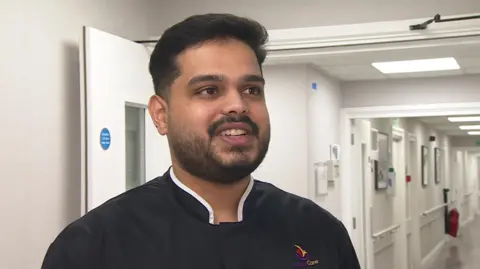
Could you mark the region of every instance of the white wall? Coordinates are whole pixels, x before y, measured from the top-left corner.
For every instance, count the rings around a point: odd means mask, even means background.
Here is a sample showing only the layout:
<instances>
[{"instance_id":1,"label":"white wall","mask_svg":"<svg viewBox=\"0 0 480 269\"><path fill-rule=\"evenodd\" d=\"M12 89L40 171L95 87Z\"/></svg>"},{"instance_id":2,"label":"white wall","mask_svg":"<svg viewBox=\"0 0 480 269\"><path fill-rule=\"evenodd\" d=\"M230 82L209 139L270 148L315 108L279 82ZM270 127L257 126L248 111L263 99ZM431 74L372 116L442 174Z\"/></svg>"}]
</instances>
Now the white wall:
<instances>
[{"instance_id":1,"label":"white wall","mask_svg":"<svg viewBox=\"0 0 480 269\"><path fill-rule=\"evenodd\" d=\"M452 180L455 179L457 184L452 186L452 191L455 195L455 199L457 200L456 206L459 210L461 214L461 219L463 224L472 219L474 215L480 212L479 185L480 166L478 164L478 160L479 148L476 144L480 137L473 136L451 137L451 143L454 148L452 153L454 169L452 169Z\"/></svg>"},{"instance_id":2,"label":"white wall","mask_svg":"<svg viewBox=\"0 0 480 269\"><path fill-rule=\"evenodd\" d=\"M315 197L314 195L315 183L314 172L312 165L316 162L329 160L330 156L330 145L335 144L340 144L340 121L339 116L342 100L342 96L338 82L322 73L314 68L308 67L307 72L307 87L306 87L308 103L308 112L307 116L308 128L308 156L309 172L308 176L309 182L309 197L340 219L341 219L341 212L342 202L340 189L342 187L338 181L333 185L329 185L328 190L328 195ZM312 83L317 83L317 90L312 90Z\"/></svg>"},{"instance_id":3,"label":"white wall","mask_svg":"<svg viewBox=\"0 0 480 269\"><path fill-rule=\"evenodd\" d=\"M253 175L257 179L271 183L285 190L307 198L307 153L308 147L306 138L307 134L307 111L306 107L307 99L305 88L306 86L306 66L274 66L264 68L266 98L271 120L271 139L269 151L264 161Z\"/></svg>"},{"instance_id":4,"label":"white wall","mask_svg":"<svg viewBox=\"0 0 480 269\"><path fill-rule=\"evenodd\" d=\"M92 26L133 39L148 37L145 13L151 8L143 2L123 0L99 1L95 0L77 1L49 0L43 1L0 1L0 32L2 36L0 75L0 98L2 102L0 109L0 120L2 124L0 135L0 185L1 189L0 206L2 217L0 224L0 268L32 269L39 268L47 247L61 229L80 215L80 146L79 55L78 46L82 31L82 25Z\"/></svg>"},{"instance_id":5,"label":"white wall","mask_svg":"<svg viewBox=\"0 0 480 269\"><path fill-rule=\"evenodd\" d=\"M260 180L270 182L287 191L301 196L310 198L339 218L341 205L340 185L330 186L328 196L314 197L314 170L313 163L320 161L325 161L329 159L329 144L339 144L339 114L341 99L338 83L320 72L306 65L286 65L284 66L269 66L264 68L264 74L266 81L266 97L271 119L272 133L270 149L265 160L253 175ZM319 87L315 91L311 89L312 82L316 82Z\"/></svg>"},{"instance_id":6,"label":"white wall","mask_svg":"<svg viewBox=\"0 0 480 269\"><path fill-rule=\"evenodd\" d=\"M472 220L478 210L478 176L477 172L478 170L478 166L476 154L472 154L465 150L456 150L457 154L457 161L459 165L460 172L459 173L459 180L456 192L457 192L457 207L460 213L461 226L465 224Z\"/></svg>"},{"instance_id":7,"label":"white wall","mask_svg":"<svg viewBox=\"0 0 480 269\"><path fill-rule=\"evenodd\" d=\"M174 22L181 18L197 13L208 12L232 12L242 15L247 15L260 21L271 29L346 24L377 21L384 21L432 17L438 13L442 15L462 14L480 12L480 2L476 0L462 0L461 3L449 0L402 1L392 0L367 0L363 1L351 0L336 1L332 0L322 0L283 1L267 0L258 1L250 0L239 1L233 0L209 0L197 1L183 0L177 1L169 0L167 5L164 1L158 1L158 8L151 10L156 16L149 16L154 19L149 25L150 32L160 32L169 24Z\"/></svg>"},{"instance_id":8,"label":"white wall","mask_svg":"<svg viewBox=\"0 0 480 269\"><path fill-rule=\"evenodd\" d=\"M396 105L430 104L437 103L468 102L476 102L480 101L480 96L478 86L480 83L480 75L475 76L464 76L433 78L411 79L403 79L379 81L348 82L341 85L343 98L343 107L385 106Z\"/></svg>"},{"instance_id":9,"label":"white wall","mask_svg":"<svg viewBox=\"0 0 480 269\"><path fill-rule=\"evenodd\" d=\"M419 176L410 183L415 189L415 196L411 199L415 199L414 208L412 217L419 218L418 224L420 240L420 253L422 259L428 259L429 256L436 247L444 242L444 210L438 210L426 216L421 216L422 213L438 206L444 203L443 198L443 187L448 186L449 176L448 178L451 162L449 157L450 147L449 137L431 128L418 120L406 119L406 128L417 137L417 152L418 160L421 164L421 146L427 146L429 150L428 169L428 186L422 186L421 181L421 165L418 164L416 174ZM437 147L444 150L443 161L445 165L444 173L440 183L435 183L435 164L434 149ZM435 136L435 141L429 141L429 136Z\"/></svg>"}]
</instances>

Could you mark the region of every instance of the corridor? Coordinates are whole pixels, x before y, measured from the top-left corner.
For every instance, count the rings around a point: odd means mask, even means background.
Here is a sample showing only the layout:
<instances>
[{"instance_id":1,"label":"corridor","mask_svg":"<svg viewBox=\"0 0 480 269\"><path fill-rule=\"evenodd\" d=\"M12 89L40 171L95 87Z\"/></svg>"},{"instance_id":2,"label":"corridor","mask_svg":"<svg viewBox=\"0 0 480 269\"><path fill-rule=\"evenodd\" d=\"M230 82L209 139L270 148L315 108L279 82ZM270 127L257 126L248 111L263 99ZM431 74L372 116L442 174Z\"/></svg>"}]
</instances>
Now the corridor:
<instances>
[{"instance_id":1,"label":"corridor","mask_svg":"<svg viewBox=\"0 0 480 269\"><path fill-rule=\"evenodd\" d=\"M436 262L429 269L476 269L480 268L480 218L476 216L476 219L461 230L461 233L458 238L451 241L438 257Z\"/></svg>"}]
</instances>

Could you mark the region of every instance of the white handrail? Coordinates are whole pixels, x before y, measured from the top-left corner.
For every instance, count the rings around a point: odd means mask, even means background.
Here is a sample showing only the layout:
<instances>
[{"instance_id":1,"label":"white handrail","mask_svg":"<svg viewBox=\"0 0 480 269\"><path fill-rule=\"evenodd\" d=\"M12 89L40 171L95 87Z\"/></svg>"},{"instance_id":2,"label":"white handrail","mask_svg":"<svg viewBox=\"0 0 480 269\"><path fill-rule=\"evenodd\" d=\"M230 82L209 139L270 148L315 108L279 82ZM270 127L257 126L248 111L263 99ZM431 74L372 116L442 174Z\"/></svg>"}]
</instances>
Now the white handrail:
<instances>
[{"instance_id":1,"label":"white handrail","mask_svg":"<svg viewBox=\"0 0 480 269\"><path fill-rule=\"evenodd\" d=\"M400 224L396 224L398 225L394 225L386 229L374 234L372 234L372 238L375 239L383 237L383 235L387 234L388 233L392 233L397 230L400 226Z\"/></svg>"},{"instance_id":2,"label":"white handrail","mask_svg":"<svg viewBox=\"0 0 480 269\"><path fill-rule=\"evenodd\" d=\"M440 205L423 212L421 215L424 216L426 216L432 213L449 205L449 203L445 203Z\"/></svg>"}]
</instances>

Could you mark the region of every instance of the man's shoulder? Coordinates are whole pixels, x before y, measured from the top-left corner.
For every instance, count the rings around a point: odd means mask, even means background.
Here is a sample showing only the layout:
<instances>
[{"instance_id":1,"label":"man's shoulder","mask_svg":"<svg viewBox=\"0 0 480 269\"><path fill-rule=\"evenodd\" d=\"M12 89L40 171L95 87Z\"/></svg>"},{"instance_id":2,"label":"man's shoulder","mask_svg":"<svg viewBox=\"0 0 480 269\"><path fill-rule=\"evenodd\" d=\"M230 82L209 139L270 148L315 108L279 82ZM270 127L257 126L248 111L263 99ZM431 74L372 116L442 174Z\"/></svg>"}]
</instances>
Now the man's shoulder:
<instances>
[{"instance_id":1,"label":"man's shoulder","mask_svg":"<svg viewBox=\"0 0 480 269\"><path fill-rule=\"evenodd\" d=\"M284 190L270 183L256 180L259 189L269 195L272 205L282 211L285 216L294 217L300 222L315 223L321 222L336 226L343 225L334 215L310 199L297 195Z\"/></svg>"},{"instance_id":2,"label":"man's shoulder","mask_svg":"<svg viewBox=\"0 0 480 269\"><path fill-rule=\"evenodd\" d=\"M169 201L170 197L165 177L161 176L154 179L142 185L127 191L112 198L95 208L91 210L73 222L65 228L64 233L75 233L75 231L81 231L96 236L104 230L114 225L121 224L123 219L127 218L133 215L146 214L154 211L158 213L169 210Z\"/></svg>"}]
</instances>

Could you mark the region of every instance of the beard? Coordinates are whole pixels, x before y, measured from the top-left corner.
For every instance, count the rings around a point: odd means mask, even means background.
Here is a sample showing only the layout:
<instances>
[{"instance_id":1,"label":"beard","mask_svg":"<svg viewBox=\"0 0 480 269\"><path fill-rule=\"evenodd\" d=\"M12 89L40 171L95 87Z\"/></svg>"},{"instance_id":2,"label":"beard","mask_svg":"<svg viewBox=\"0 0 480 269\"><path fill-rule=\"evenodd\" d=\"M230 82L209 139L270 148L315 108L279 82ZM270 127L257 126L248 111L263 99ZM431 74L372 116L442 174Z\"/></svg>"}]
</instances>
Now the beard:
<instances>
[{"instance_id":1,"label":"beard","mask_svg":"<svg viewBox=\"0 0 480 269\"><path fill-rule=\"evenodd\" d=\"M245 178L258 168L264 159L268 150L270 139L270 128L267 124L264 137L260 137L258 127L246 116L232 118L226 118L213 124L208 130L209 138L207 139L193 132L186 132L185 129L177 129L173 126L170 126L168 140L173 154L181 167L191 175L207 181L223 184L233 184ZM219 126L226 122L241 122L249 124L253 130L252 135L256 136L257 142L252 145L258 147L254 150L251 146L247 148L243 147L232 147L220 153L220 145L216 151L215 146L212 142L215 137L214 133ZM220 155L227 154L232 155L225 161ZM252 149L256 153L252 160L251 156Z\"/></svg>"}]
</instances>

